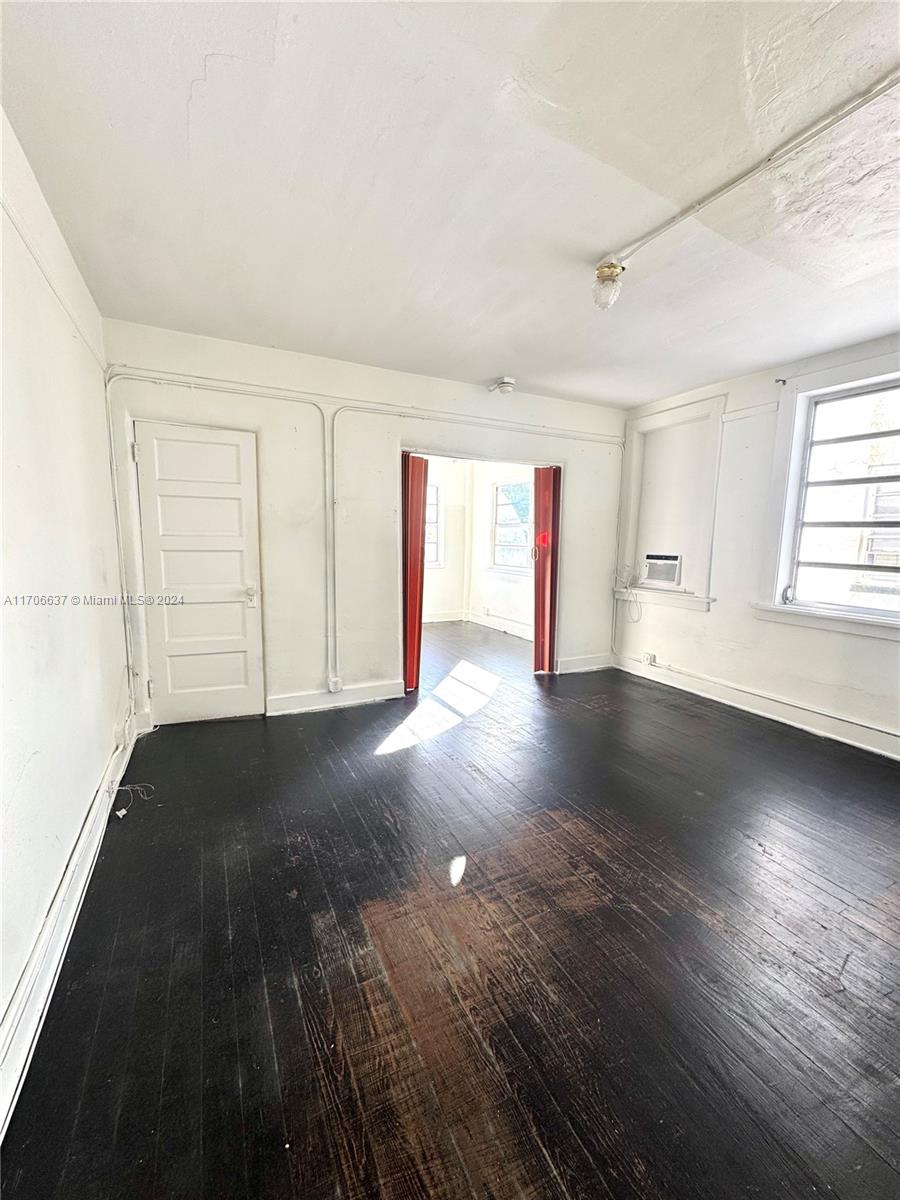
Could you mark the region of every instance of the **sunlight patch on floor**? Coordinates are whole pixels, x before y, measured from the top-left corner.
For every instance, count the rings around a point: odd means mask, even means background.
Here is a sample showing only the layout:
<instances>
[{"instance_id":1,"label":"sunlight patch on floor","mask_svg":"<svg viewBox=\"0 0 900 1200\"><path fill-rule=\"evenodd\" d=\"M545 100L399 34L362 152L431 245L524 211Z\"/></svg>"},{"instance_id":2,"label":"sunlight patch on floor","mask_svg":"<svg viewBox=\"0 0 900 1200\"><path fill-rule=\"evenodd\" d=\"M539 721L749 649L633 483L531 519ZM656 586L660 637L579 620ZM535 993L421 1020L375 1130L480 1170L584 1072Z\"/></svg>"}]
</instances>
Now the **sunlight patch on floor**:
<instances>
[{"instance_id":1,"label":"sunlight patch on floor","mask_svg":"<svg viewBox=\"0 0 900 1200\"><path fill-rule=\"evenodd\" d=\"M460 660L448 674L416 708L376 749L375 754L381 756L412 747L448 731L484 707L492 698L501 682L500 677L465 660Z\"/></svg>"},{"instance_id":2,"label":"sunlight patch on floor","mask_svg":"<svg viewBox=\"0 0 900 1200\"><path fill-rule=\"evenodd\" d=\"M451 885L455 888L461 881L466 868L467 860L466 855L461 855L453 858L449 865L449 874Z\"/></svg>"}]
</instances>

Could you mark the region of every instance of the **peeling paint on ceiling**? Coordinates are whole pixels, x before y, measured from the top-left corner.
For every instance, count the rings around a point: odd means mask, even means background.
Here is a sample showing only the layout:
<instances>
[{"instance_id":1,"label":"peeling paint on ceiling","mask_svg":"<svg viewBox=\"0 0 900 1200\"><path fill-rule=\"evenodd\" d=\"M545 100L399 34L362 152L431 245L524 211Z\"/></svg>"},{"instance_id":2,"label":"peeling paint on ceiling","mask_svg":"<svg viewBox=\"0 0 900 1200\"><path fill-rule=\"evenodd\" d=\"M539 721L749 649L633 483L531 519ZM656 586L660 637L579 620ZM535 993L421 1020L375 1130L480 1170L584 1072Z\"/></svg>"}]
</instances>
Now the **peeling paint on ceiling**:
<instances>
[{"instance_id":1,"label":"peeling paint on ceiling","mask_svg":"<svg viewBox=\"0 0 900 1200\"><path fill-rule=\"evenodd\" d=\"M812 146L713 206L635 258L616 309L600 315L590 303L591 270L599 254L623 245L744 169L900 64L895 3L811 3L319 4L4 4L3 104L105 316L453 378L482 382L510 372L527 390L602 402L634 403L892 331L898 327L898 92L887 95Z\"/></svg>"}]
</instances>

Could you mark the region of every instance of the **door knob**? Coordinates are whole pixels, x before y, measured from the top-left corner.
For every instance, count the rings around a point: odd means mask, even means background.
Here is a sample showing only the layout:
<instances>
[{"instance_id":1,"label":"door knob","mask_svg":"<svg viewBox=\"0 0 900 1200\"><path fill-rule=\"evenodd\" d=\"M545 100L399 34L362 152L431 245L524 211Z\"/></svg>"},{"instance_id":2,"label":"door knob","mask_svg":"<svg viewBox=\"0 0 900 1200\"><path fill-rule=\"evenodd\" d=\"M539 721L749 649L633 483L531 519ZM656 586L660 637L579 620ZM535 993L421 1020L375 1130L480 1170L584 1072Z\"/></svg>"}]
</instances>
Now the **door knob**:
<instances>
[{"instance_id":1,"label":"door knob","mask_svg":"<svg viewBox=\"0 0 900 1200\"><path fill-rule=\"evenodd\" d=\"M255 584L248 584L245 588L245 593L247 601L248 607L255 607L256 605L257 589Z\"/></svg>"}]
</instances>

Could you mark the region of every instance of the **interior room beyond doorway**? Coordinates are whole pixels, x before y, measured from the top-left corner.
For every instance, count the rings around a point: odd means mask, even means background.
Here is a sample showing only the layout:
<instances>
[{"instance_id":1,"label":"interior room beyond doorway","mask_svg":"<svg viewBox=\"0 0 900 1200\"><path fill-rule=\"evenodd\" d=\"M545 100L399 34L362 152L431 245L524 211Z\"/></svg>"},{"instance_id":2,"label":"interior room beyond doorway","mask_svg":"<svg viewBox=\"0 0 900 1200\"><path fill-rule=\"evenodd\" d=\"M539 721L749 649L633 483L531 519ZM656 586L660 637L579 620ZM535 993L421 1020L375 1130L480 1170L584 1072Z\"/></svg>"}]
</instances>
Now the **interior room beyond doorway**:
<instances>
[{"instance_id":1,"label":"interior room beyond doorway","mask_svg":"<svg viewBox=\"0 0 900 1200\"><path fill-rule=\"evenodd\" d=\"M526 464L429 456L425 535L425 560L423 610L423 648L427 651L429 632L436 635L442 631L436 626L453 624L456 640L464 640L467 629L475 636L479 625L516 638L520 653L509 656L512 662L520 660L522 674L530 673L530 659L523 642L533 642L535 601L533 548L534 540L534 466Z\"/></svg>"}]
</instances>

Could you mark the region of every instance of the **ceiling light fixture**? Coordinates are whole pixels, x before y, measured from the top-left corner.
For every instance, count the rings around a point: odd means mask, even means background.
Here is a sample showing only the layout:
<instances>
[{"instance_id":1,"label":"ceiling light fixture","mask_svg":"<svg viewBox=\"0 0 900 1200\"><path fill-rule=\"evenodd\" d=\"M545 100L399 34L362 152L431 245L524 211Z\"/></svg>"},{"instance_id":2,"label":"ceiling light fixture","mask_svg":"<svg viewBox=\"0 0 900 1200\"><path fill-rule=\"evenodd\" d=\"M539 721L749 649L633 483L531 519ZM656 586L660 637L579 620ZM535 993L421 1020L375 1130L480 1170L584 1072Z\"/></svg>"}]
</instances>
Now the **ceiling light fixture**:
<instances>
[{"instance_id":1,"label":"ceiling light fixture","mask_svg":"<svg viewBox=\"0 0 900 1200\"><path fill-rule=\"evenodd\" d=\"M756 165L703 197L616 253L607 255L597 264L593 292L594 304L603 311L609 310L618 298L622 287L621 276L628 261L639 251L683 222L693 217L740 186L796 153L851 116L900 84L900 76L895 70L857 97L847 102L782 144Z\"/></svg>"},{"instance_id":2,"label":"ceiling light fixture","mask_svg":"<svg viewBox=\"0 0 900 1200\"><path fill-rule=\"evenodd\" d=\"M489 392L498 391L502 394L509 394L515 390L516 382L516 378L505 376L499 378L488 388Z\"/></svg>"},{"instance_id":3,"label":"ceiling light fixture","mask_svg":"<svg viewBox=\"0 0 900 1200\"><path fill-rule=\"evenodd\" d=\"M593 297L595 305L602 310L606 311L615 303L622 289L622 282L621 277L625 269L624 265L614 257L608 257L599 263L596 268L596 276L593 286Z\"/></svg>"}]
</instances>

